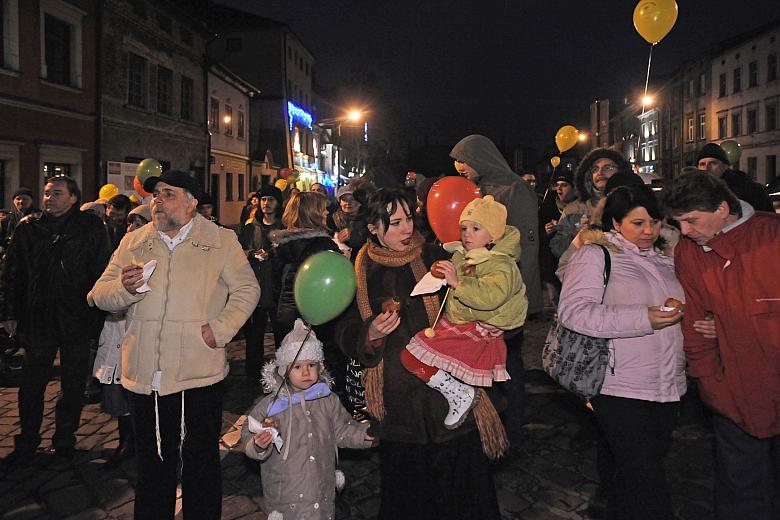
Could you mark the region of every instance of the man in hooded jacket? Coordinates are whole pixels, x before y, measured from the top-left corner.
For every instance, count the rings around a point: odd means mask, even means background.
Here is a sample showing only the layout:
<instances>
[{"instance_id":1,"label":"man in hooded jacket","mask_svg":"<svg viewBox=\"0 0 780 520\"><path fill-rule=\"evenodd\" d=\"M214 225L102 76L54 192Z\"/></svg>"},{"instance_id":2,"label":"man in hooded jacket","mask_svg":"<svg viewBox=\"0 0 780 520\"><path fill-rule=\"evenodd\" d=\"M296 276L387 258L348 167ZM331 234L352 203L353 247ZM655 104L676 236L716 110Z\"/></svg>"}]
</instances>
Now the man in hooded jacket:
<instances>
[{"instance_id":1,"label":"man in hooded jacket","mask_svg":"<svg viewBox=\"0 0 780 520\"><path fill-rule=\"evenodd\" d=\"M450 153L461 175L478 185L483 196L490 195L507 208L507 224L515 227L521 231L521 251L519 266L526 289L528 304L528 315L540 313L543 309L539 263L538 218L538 199L531 187L512 171L505 159L492 141L483 135L470 135L458 142ZM521 352L523 335L521 330L513 335L507 335L507 369L513 379L504 383L509 406L503 415L510 442L518 442L524 411L524 384Z\"/></svg>"}]
</instances>

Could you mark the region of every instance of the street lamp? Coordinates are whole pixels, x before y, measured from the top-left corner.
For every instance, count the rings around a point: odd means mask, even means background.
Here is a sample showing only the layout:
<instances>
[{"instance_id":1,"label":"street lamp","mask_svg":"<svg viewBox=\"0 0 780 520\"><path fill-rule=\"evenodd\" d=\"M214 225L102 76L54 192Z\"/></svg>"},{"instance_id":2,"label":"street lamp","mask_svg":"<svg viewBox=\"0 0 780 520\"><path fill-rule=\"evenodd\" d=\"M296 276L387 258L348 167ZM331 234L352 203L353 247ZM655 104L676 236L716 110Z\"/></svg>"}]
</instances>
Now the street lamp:
<instances>
[{"instance_id":1,"label":"street lamp","mask_svg":"<svg viewBox=\"0 0 780 520\"><path fill-rule=\"evenodd\" d=\"M358 123L364 118L364 112L357 109L353 109L346 112L346 114L340 117L326 118L317 121L317 124L321 126L328 126L336 129L336 144L339 151L339 160L337 164L337 185L341 185L341 168L342 136L341 132L342 124L346 121L353 123ZM355 124L345 125L351 127L360 126ZM355 149L359 145L355 142Z\"/></svg>"}]
</instances>

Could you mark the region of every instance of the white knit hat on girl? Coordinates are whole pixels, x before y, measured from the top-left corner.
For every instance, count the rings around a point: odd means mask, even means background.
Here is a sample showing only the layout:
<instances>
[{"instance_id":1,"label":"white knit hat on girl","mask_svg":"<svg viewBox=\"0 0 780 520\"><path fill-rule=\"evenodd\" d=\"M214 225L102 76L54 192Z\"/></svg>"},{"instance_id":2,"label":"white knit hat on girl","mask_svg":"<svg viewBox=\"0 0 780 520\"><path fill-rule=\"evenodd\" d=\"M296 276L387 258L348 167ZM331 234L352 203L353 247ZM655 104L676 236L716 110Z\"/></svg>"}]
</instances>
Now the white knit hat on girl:
<instances>
[{"instance_id":1,"label":"white knit hat on girl","mask_svg":"<svg viewBox=\"0 0 780 520\"><path fill-rule=\"evenodd\" d=\"M276 360L277 370L280 376L284 377L288 366L296 360L315 361L321 362L324 360L323 345L317 338L313 330L310 330L301 319L296 319L293 330L284 337L279 348L276 353Z\"/></svg>"},{"instance_id":2,"label":"white knit hat on girl","mask_svg":"<svg viewBox=\"0 0 780 520\"><path fill-rule=\"evenodd\" d=\"M503 236L506 228L507 211L504 205L494 200L494 196L488 195L483 198L474 199L465 207L460 216L459 222L468 221L476 222L483 226L490 235L494 242Z\"/></svg>"}]
</instances>

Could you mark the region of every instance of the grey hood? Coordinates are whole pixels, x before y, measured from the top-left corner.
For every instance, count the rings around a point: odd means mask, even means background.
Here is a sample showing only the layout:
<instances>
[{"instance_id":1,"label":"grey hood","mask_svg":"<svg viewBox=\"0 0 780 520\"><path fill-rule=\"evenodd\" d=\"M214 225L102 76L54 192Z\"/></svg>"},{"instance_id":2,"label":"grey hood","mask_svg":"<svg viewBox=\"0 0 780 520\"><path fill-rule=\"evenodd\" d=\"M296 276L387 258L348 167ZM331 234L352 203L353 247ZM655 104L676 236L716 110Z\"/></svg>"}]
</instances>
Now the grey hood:
<instances>
[{"instance_id":1,"label":"grey hood","mask_svg":"<svg viewBox=\"0 0 780 520\"><path fill-rule=\"evenodd\" d=\"M491 184L511 184L519 178L510 167L505 159L493 142L485 136L473 134L461 139L453 148L450 153L450 157L460 162L468 163L480 176L477 182L485 181Z\"/></svg>"}]
</instances>

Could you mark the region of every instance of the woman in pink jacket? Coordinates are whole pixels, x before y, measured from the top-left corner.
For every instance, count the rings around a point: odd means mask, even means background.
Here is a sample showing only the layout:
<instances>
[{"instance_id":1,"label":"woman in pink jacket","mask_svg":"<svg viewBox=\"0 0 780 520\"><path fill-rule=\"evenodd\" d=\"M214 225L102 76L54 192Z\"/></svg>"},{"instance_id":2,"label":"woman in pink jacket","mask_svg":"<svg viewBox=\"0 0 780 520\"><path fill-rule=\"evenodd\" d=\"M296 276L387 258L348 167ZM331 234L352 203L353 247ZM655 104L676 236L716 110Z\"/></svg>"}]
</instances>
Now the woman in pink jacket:
<instances>
[{"instance_id":1,"label":"woman in pink jacket","mask_svg":"<svg viewBox=\"0 0 780 520\"><path fill-rule=\"evenodd\" d=\"M675 277L673 259L661 253L659 240L662 215L654 194L648 186L623 186L611 192L607 199L602 219L606 240L610 243L611 270L607 288L603 288L604 254L601 248L591 245L581 247L572 257L566 269L558 313L562 325L572 330L595 337L609 338L610 359L601 393L591 400L595 416L604 433L617 467L617 474L612 483L607 506L609 519L664 520L674 518L664 470L664 459L669 447L681 397L686 392L685 363L680 310L664 311L660 308L668 298L683 299L683 290Z\"/></svg>"}]
</instances>

